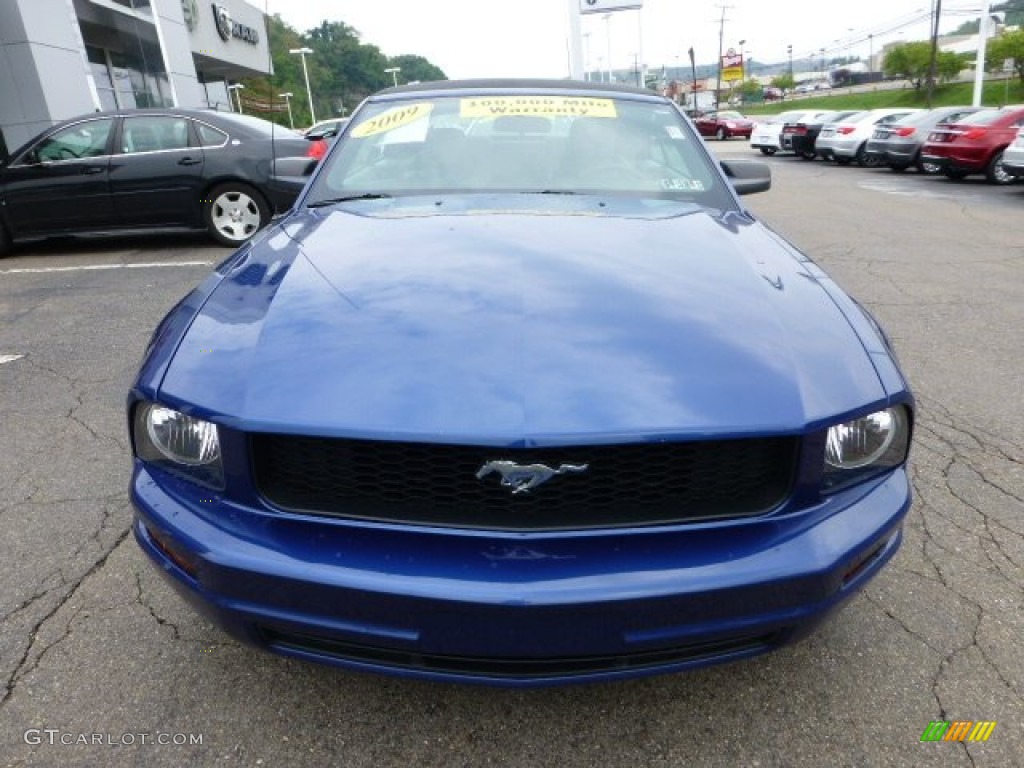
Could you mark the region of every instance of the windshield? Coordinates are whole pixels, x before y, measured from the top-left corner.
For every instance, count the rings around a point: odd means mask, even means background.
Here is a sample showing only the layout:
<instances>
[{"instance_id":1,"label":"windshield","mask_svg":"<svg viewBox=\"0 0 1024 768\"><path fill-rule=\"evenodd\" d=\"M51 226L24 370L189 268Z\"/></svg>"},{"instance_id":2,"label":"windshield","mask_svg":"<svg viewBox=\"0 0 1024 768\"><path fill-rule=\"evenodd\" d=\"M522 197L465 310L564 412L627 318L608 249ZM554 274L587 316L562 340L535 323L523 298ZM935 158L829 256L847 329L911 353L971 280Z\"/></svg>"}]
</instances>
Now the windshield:
<instances>
[{"instance_id":1,"label":"windshield","mask_svg":"<svg viewBox=\"0 0 1024 768\"><path fill-rule=\"evenodd\" d=\"M440 96L412 95L398 102L392 99L368 103L359 111L339 145L328 157L305 201L308 206L358 197L377 199L419 194L524 193L625 195L683 200L721 209L736 207L730 192L713 166L701 141L673 104L646 99L516 92L512 94L456 94Z\"/></svg>"},{"instance_id":2,"label":"windshield","mask_svg":"<svg viewBox=\"0 0 1024 768\"><path fill-rule=\"evenodd\" d=\"M973 125L989 125L999 120L1009 114L1011 110L999 109L987 109L972 114L958 121L960 124Z\"/></svg>"}]
</instances>

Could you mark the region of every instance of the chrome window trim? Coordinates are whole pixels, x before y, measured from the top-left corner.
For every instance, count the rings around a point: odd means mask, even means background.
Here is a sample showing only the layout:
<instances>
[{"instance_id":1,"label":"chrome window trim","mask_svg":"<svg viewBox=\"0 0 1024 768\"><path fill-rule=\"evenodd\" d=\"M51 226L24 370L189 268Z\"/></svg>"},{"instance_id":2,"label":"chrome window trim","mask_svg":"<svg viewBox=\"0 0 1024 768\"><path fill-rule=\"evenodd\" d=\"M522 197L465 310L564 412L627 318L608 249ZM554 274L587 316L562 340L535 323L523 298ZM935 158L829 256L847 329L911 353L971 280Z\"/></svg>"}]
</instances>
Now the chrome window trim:
<instances>
[{"instance_id":1,"label":"chrome window trim","mask_svg":"<svg viewBox=\"0 0 1024 768\"><path fill-rule=\"evenodd\" d=\"M30 163L24 162L24 158L40 145L44 141L61 131L81 124L103 120L108 120L112 121L111 129L115 128L113 124L121 116L117 115L105 115L100 117L91 116L66 124L50 133L31 145L28 149L10 163L8 167L31 167L43 165L44 160L37 163ZM49 165L98 160L104 158L110 158L112 154L107 153L93 156L87 158L69 158L65 160L49 160L45 162Z\"/></svg>"},{"instance_id":2,"label":"chrome window trim","mask_svg":"<svg viewBox=\"0 0 1024 768\"><path fill-rule=\"evenodd\" d=\"M121 129L121 135L123 139L126 122L133 119L156 118L173 118L185 121L187 127L191 118L185 115L168 113L147 113L145 114L121 115L122 122ZM201 151L204 147L200 146L196 147L187 146L182 148L178 148L151 150L137 152L133 151L120 151L120 148L114 148L119 150L111 157L125 157L197 150Z\"/></svg>"},{"instance_id":3,"label":"chrome window trim","mask_svg":"<svg viewBox=\"0 0 1024 768\"><path fill-rule=\"evenodd\" d=\"M202 139L201 135L199 136L200 140L200 149L205 150L209 149L224 148L231 140L231 135L223 129L217 126L197 118L189 118L196 123L203 125L216 131L224 136L224 141L220 144L207 146L202 144Z\"/></svg>"}]
</instances>

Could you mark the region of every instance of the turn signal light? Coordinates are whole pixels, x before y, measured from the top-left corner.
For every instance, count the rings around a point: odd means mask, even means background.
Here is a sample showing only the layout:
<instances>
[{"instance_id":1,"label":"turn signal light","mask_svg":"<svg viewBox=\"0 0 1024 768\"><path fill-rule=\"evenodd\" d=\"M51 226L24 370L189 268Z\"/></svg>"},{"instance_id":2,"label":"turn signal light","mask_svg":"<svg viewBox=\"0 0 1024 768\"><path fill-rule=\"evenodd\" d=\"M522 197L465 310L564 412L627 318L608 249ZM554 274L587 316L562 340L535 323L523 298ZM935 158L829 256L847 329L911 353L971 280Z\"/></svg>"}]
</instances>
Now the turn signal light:
<instances>
[{"instance_id":1,"label":"turn signal light","mask_svg":"<svg viewBox=\"0 0 1024 768\"><path fill-rule=\"evenodd\" d=\"M838 129L838 133L843 135L847 135L851 133L855 130L855 126L840 126Z\"/></svg>"},{"instance_id":2,"label":"turn signal light","mask_svg":"<svg viewBox=\"0 0 1024 768\"><path fill-rule=\"evenodd\" d=\"M910 136L915 133L916 129L912 127L901 127L896 131L896 135L902 137Z\"/></svg>"},{"instance_id":3,"label":"turn signal light","mask_svg":"<svg viewBox=\"0 0 1024 768\"><path fill-rule=\"evenodd\" d=\"M987 134L987 129L983 128L973 128L962 134L963 138L972 140L979 139L983 137Z\"/></svg>"}]
</instances>

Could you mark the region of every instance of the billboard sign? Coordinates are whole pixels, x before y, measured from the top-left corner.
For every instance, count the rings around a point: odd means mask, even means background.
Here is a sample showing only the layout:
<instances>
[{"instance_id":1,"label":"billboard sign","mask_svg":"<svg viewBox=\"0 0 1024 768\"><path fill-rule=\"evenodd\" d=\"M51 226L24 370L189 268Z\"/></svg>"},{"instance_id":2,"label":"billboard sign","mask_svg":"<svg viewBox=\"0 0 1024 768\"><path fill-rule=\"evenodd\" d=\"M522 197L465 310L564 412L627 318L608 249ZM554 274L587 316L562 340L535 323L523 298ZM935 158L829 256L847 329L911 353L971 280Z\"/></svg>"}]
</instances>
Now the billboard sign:
<instances>
[{"instance_id":1,"label":"billboard sign","mask_svg":"<svg viewBox=\"0 0 1024 768\"><path fill-rule=\"evenodd\" d=\"M730 49L722 56L721 63L721 76L723 80L728 82L735 81L742 81L744 73L743 53L737 53L734 49Z\"/></svg>"},{"instance_id":2,"label":"billboard sign","mask_svg":"<svg viewBox=\"0 0 1024 768\"><path fill-rule=\"evenodd\" d=\"M597 13L603 13L624 10L634 10L642 8L642 0L580 0L580 14Z\"/></svg>"}]
</instances>

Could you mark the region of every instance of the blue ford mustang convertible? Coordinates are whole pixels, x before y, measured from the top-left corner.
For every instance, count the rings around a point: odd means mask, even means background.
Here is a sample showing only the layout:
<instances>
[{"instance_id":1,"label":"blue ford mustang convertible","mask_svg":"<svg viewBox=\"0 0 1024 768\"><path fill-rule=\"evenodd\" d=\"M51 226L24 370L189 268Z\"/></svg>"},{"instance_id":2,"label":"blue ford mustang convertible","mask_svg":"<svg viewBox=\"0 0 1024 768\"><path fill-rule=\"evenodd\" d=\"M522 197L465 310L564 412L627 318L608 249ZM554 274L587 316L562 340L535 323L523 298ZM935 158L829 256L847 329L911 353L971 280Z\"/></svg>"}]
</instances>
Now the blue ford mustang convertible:
<instances>
[{"instance_id":1,"label":"blue ford mustang convertible","mask_svg":"<svg viewBox=\"0 0 1024 768\"><path fill-rule=\"evenodd\" d=\"M749 214L736 195L769 188L768 169L756 161L715 161L678 107L649 91L564 81L466 81L412 85L380 92L360 106L290 212L236 252L164 318L153 337L127 403L134 458L131 493L137 542L185 599L237 638L285 655L357 669L454 681L520 686L603 680L684 669L759 654L803 636L871 579L896 552L910 499L906 463L913 423L913 399L880 326L815 264Z\"/></svg>"}]
</instances>

